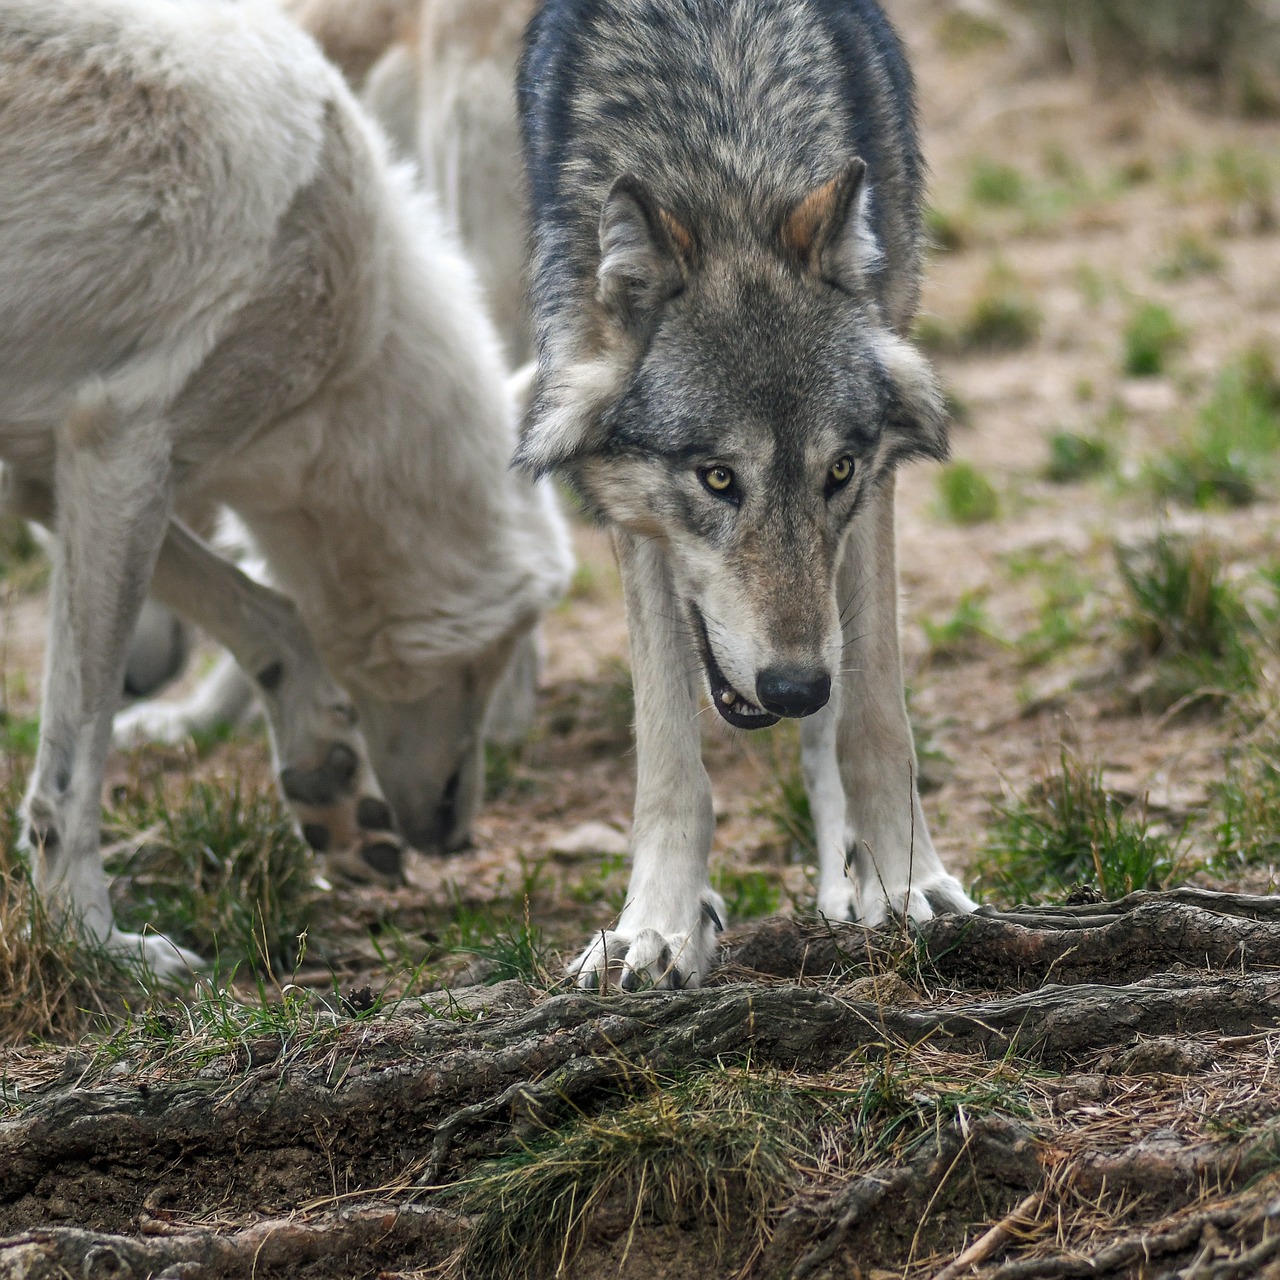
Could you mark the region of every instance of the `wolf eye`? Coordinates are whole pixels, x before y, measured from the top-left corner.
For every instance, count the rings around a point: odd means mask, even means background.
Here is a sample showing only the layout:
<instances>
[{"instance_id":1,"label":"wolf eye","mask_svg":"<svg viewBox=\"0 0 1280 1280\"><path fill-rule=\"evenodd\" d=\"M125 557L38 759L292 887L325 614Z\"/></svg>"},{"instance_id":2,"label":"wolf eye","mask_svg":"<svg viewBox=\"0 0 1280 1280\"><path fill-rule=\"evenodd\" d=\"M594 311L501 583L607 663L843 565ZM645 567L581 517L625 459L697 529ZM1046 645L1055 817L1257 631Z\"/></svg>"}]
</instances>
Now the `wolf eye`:
<instances>
[{"instance_id":1,"label":"wolf eye","mask_svg":"<svg viewBox=\"0 0 1280 1280\"><path fill-rule=\"evenodd\" d=\"M735 480L733 470L723 466L713 466L698 470L699 478L704 486L715 495L723 497L729 495L733 491Z\"/></svg>"},{"instance_id":2,"label":"wolf eye","mask_svg":"<svg viewBox=\"0 0 1280 1280\"><path fill-rule=\"evenodd\" d=\"M846 455L838 459L829 470L827 482L827 492L831 493L846 484L853 474L854 464L853 459Z\"/></svg>"}]
</instances>

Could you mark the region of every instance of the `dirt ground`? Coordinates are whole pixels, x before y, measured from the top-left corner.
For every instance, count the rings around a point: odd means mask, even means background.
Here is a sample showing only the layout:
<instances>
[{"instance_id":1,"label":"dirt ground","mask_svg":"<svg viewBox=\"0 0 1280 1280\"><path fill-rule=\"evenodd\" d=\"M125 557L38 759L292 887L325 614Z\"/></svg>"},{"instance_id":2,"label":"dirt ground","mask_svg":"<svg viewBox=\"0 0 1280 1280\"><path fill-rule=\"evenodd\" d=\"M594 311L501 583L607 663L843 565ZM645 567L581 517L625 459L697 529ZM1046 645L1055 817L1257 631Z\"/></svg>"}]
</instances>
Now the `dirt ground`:
<instances>
[{"instance_id":1,"label":"dirt ground","mask_svg":"<svg viewBox=\"0 0 1280 1280\"><path fill-rule=\"evenodd\" d=\"M1275 981L1280 909L1201 898L1134 902L1090 924L1086 917L991 918L985 944L1008 968L968 959L981 945L942 930L882 946L854 931L820 964L730 949L718 984L694 996L622 997L612 1013L558 987L564 963L621 906L633 775L626 635L618 578L605 535L577 522L578 570L568 599L546 620L544 686L536 733L518 752L496 753L472 848L449 858L415 858L402 891L340 887L316 900L300 965L266 982L240 979L223 997L187 993L72 1047L25 1043L0 1052L0 1237L0 1276L495 1275L798 1277L1176 1275L1187 1280L1279 1274ZM911 466L898 485L904 656L932 831L946 863L965 879L983 865L1002 804L1028 794L1067 744L1171 842L1192 886L1269 894L1276 873L1267 859L1215 861L1215 799L1243 721L1227 711L1143 710L1143 672L1131 663L1116 552L1165 531L1213 538L1231 580L1247 597L1277 563L1277 469L1251 504L1202 510L1154 499L1146 470L1184 439L1222 370L1251 348L1280 354L1280 123L1222 114L1204 84L1144 78L1101 91L1090 73L1059 65L1005 8L891 0L916 68L938 248L928 268L921 326L958 409L952 451L994 487L993 517L964 524L941 496L938 466ZM670 1206L623 1182L593 1203L572 1251L476 1254L473 1233L492 1231L492 1208L449 1199L482 1158L534 1150L546 1130L570 1147L584 1125L692 1069L741 1071L743 1061L832 1108L823 1146L794 1155L795 1178L748 1223L706 1193ZM806 919L815 907L792 731L742 735L709 714L702 719L717 816L713 871L750 948L765 918ZM176 791L190 778L268 786L266 741L249 729L217 742L112 760L112 795L147 776ZM36 713L44 606L38 578L8 584L3 642L6 724L23 725ZM1023 346L995 352L962 341L977 301L998 287L1028 298L1040 317ZM1145 302L1164 304L1180 331L1155 374L1125 372L1125 327ZM1045 478L1053 434L1103 437L1111 458L1099 475L1062 484ZM406 1004L366 1020L364 1000L460 988L462 1005ZM213 1048L209 999L284 1004L280 1026L222 1008ZM1099 966L1031 952L1067 930L1099 955ZM750 1159L733 1165L728 1206L751 1202ZM782 987L811 1000L799 1031L788 1023ZM145 1042L155 1017L178 1020L165 1052ZM875 1036L846 1021L847 1010L875 1010ZM946 1266L980 1238L989 1251L950 1273ZM888 1138L858 1146L892 1110ZM1045 1001L1071 989L1041 1028ZM629 1061L642 1079L600 1067Z\"/></svg>"}]
</instances>

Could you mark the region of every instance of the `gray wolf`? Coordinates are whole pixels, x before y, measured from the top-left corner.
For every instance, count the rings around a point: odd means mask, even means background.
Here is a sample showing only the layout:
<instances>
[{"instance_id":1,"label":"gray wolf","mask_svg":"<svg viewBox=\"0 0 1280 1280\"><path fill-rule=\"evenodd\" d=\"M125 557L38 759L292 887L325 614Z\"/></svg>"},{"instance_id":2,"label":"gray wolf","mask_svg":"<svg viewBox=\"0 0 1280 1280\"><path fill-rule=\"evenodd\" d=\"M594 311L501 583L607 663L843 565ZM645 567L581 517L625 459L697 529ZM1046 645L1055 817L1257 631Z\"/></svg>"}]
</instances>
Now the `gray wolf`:
<instances>
[{"instance_id":1,"label":"gray wolf","mask_svg":"<svg viewBox=\"0 0 1280 1280\"><path fill-rule=\"evenodd\" d=\"M728 724L751 730L801 716L802 760L820 845L819 908L829 916L881 923L891 914L918 919L974 906L937 857L919 801L898 649L893 470L911 457L944 457L947 443L943 398L925 359L906 341L920 292L922 174L910 73L895 33L874 0L545 0L529 31L517 86L531 201L537 377L516 458L533 474L559 473L612 531L624 581L635 687L638 770L630 889L623 913L571 965L587 988L609 977L675 987L700 982L710 969L725 908L707 881L713 805L697 734L700 688Z\"/></svg>"},{"instance_id":2,"label":"gray wolf","mask_svg":"<svg viewBox=\"0 0 1280 1280\"><path fill-rule=\"evenodd\" d=\"M547 492L509 471L516 410L471 271L407 172L387 164L382 139L314 44L268 2L221 0L0 0L0 380L0 450L10 506L52 527L54 552L40 741L23 813L36 885L53 908L114 949L141 956L159 971L195 961L161 937L125 934L113 924L98 848L100 789L128 640L147 590L210 632L253 677L270 724L281 785L313 845L355 852L373 872L395 873L404 847L449 848L463 839L480 791L480 730L495 683L540 613L564 591L570 566L564 529ZM245 525L278 590L257 583L193 534L172 511L203 502L230 507Z\"/></svg>"}]
</instances>

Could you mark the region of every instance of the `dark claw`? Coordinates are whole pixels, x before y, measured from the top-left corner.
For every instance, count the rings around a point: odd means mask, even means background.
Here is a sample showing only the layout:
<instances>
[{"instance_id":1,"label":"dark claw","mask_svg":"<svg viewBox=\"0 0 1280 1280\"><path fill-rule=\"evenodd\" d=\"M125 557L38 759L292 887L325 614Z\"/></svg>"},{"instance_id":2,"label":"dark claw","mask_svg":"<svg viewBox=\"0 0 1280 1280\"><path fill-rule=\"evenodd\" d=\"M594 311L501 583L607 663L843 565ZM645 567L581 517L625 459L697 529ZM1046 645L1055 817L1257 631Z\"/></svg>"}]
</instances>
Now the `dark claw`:
<instances>
[{"instance_id":1,"label":"dark claw","mask_svg":"<svg viewBox=\"0 0 1280 1280\"><path fill-rule=\"evenodd\" d=\"M670 982L672 990L678 991L684 988L686 980L678 968L672 968L670 972Z\"/></svg>"},{"instance_id":2,"label":"dark claw","mask_svg":"<svg viewBox=\"0 0 1280 1280\"><path fill-rule=\"evenodd\" d=\"M713 924L717 932L723 932L725 927L719 915L712 904L704 901L702 904L702 909L704 916L709 922Z\"/></svg>"},{"instance_id":3,"label":"dark claw","mask_svg":"<svg viewBox=\"0 0 1280 1280\"><path fill-rule=\"evenodd\" d=\"M620 985L623 991L628 992L633 992L639 989L640 981L639 976L634 969L626 969L621 979Z\"/></svg>"},{"instance_id":4,"label":"dark claw","mask_svg":"<svg viewBox=\"0 0 1280 1280\"><path fill-rule=\"evenodd\" d=\"M598 971L592 970L582 977L581 981L584 989L591 991L596 991L600 987Z\"/></svg>"}]
</instances>

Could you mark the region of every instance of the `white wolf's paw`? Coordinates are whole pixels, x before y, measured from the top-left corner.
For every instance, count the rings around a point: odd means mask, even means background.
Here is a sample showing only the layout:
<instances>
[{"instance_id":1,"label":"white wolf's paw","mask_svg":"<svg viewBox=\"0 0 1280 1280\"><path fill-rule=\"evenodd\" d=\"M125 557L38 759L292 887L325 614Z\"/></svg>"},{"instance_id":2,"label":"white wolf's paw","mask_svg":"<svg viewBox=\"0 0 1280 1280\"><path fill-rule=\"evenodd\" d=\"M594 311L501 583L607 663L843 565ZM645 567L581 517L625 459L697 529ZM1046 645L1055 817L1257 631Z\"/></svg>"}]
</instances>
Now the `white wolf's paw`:
<instances>
[{"instance_id":1,"label":"white wolf's paw","mask_svg":"<svg viewBox=\"0 0 1280 1280\"><path fill-rule=\"evenodd\" d=\"M644 926L630 927L633 922L645 919L646 912L630 908L625 910L616 930L602 931L567 968L581 989L594 990L613 984L631 992L647 985L657 989L678 989L700 986L709 973L715 958L718 936L724 927L725 909L722 898L708 887L700 897L697 918L689 927L670 932Z\"/></svg>"},{"instance_id":2,"label":"white wolf's paw","mask_svg":"<svg viewBox=\"0 0 1280 1280\"><path fill-rule=\"evenodd\" d=\"M106 950L130 960L139 962L155 977L164 981L185 979L194 976L207 968L207 964L200 956L176 944L162 934L151 932L143 934L130 933L113 927L105 942Z\"/></svg>"},{"instance_id":3,"label":"white wolf's paw","mask_svg":"<svg viewBox=\"0 0 1280 1280\"><path fill-rule=\"evenodd\" d=\"M854 885L846 879L839 883L821 888L818 895L817 908L820 915L831 921L846 922L857 919L860 913L858 907L858 896Z\"/></svg>"},{"instance_id":4,"label":"white wolf's paw","mask_svg":"<svg viewBox=\"0 0 1280 1280\"><path fill-rule=\"evenodd\" d=\"M937 914L964 914L974 911L977 905L967 895L958 880L941 869L930 875L917 876L907 885L884 884L878 879L862 888L862 922L870 927L879 927L891 918L901 920L905 915L914 923L924 922Z\"/></svg>"},{"instance_id":5,"label":"white wolf's paw","mask_svg":"<svg viewBox=\"0 0 1280 1280\"><path fill-rule=\"evenodd\" d=\"M113 741L116 747L123 750L151 743L175 746L185 741L192 730L181 703L155 700L141 702L118 713L113 719Z\"/></svg>"}]
</instances>

